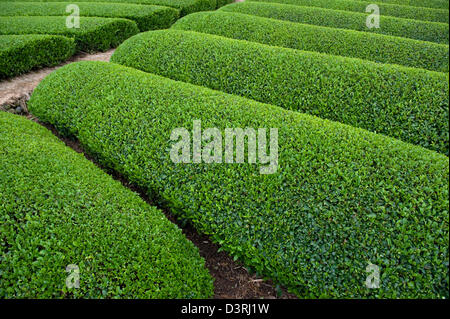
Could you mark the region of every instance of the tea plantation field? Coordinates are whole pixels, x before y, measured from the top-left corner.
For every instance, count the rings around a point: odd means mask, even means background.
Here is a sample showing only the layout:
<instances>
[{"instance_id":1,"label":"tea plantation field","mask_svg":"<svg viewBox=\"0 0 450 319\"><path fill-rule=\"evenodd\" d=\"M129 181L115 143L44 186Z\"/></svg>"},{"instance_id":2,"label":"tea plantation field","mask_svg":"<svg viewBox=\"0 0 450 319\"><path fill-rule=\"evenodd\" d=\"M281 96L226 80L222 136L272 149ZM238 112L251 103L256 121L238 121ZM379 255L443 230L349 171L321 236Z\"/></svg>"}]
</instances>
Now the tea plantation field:
<instances>
[{"instance_id":1,"label":"tea plantation field","mask_svg":"<svg viewBox=\"0 0 450 319\"><path fill-rule=\"evenodd\" d=\"M6 82L23 73L61 63L76 53L115 50L109 62L89 61L70 63L51 73L36 87L27 103L27 117L0 111L0 298L214 298L217 280L197 248L180 229L189 224L248 270L301 298L449 298L449 8L447 0L251 0L233 3L229 0L137 0L67 1L0 0L0 77ZM64 144L58 137L78 143L86 157ZM76 267L80 280L67 282L69 267ZM69 9L69 4L79 10L79 21ZM140 190L147 202L124 185ZM168 221L174 215L180 224Z\"/></svg>"},{"instance_id":2,"label":"tea plantation field","mask_svg":"<svg viewBox=\"0 0 450 319\"><path fill-rule=\"evenodd\" d=\"M92 1L88 0L76 1L67 0L49 1L26 1L0 0L0 79L7 78L44 66L52 66L65 60L76 52L89 52L104 51L116 47L126 39L139 32L170 27L178 18L189 13L206 10L212 10L227 3L232 0L112 0ZM67 40L56 38L50 43L48 38L23 36L36 34L65 36ZM72 17L76 13L79 17L78 25ZM75 47L68 45L71 38L75 41ZM73 6L78 7L75 11Z\"/></svg>"}]
</instances>

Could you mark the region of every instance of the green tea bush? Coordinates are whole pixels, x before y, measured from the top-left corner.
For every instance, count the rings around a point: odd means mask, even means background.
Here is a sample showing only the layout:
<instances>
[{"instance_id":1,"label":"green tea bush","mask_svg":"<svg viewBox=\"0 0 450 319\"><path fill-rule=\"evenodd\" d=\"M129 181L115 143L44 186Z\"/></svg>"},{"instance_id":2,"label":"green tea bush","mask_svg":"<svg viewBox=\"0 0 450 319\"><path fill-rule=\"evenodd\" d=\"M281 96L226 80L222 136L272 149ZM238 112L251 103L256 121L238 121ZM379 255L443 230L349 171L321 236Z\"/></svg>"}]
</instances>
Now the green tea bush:
<instances>
[{"instance_id":1,"label":"green tea bush","mask_svg":"<svg viewBox=\"0 0 450 319\"><path fill-rule=\"evenodd\" d=\"M269 46L262 44L226 38L207 34L169 29L142 33L126 40L114 53L110 61L177 80L195 84L279 106L288 109L307 113L387 135L443 153L448 154L449 144L449 74L384 64L311 52Z\"/></svg>"},{"instance_id":2,"label":"green tea bush","mask_svg":"<svg viewBox=\"0 0 450 319\"><path fill-rule=\"evenodd\" d=\"M217 2L218 0L78 0L74 2L85 2L118 3L134 4L151 5L155 5L171 7L179 9L182 16L195 12L200 11L212 10L216 8ZM37 0L0 0L0 2L34 2ZM68 2L72 3L73 0L40 0L43 2Z\"/></svg>"},{"instance_id":3,"label":"green tea bush","mask_svg":"<svg viewBox=\"0 0 450 319\"><path fill-rule=\"evenodd\" d=\"M368 5L375 4L379 7L381 15L427 21L449 23L449 11L444 9L424 8L420 8L402 5L385 3L374 1L373 2L367 1L341 0L248 0L246 1L263 2L271 3L270 2L304 6L318 7L330 9L350 11L365 13Z\"/></svg>"},{"instance_id":4,"label":"green tea bush","mask_svg":"<svg viewBox=\"0 0 450 319\"><path fill-rule=\"evenodd\" d=\"M167 220L161 211L147 204L134 193L124 187L79 154L68 148L45 128L24 118L4 112L0 113L0 298L207 298L213 294L212 280L196 247L186 239L179 228ZM66 287L66 267L71 264L78 265L80 273L79 289Z\"/></svg>"},{"instance_id":5,"label":"green tea bush","mask_svg":"<svg viewBox=\"0 0 450 319\"><path fill-rule=\"evenodd\" d=\"M375 0L378 2L396 4L408 6L421 7L420 9L422 9L422 7L437 8L445 9L449 10L449 1L447 0Z\"/></svg>"},{"instance_id":6,"label":"green tea bush","mask_svg":"<svg viewBox=\"0 0 450 319\"><path fill-rule=\"evenodd\" d=\"M179 11L174 8L150 5L143 5L112 3L71 2L79 7L81 16L91 17L123 18L135 21L141 31L146 31L150 30L167 28L175 22L179 17ZM67 3L45 2L0 2L0 16L65 16L71 14L66 12Z\"/></svg>"},{"instance_id":7,"label":"green tea bush","mask_svg":"<svg viewBox=\"0 0 450 319\"><path fill-rule=\"evenodd\" d=\"M302 50L313 51L336 55L359 58L384 63L389 63L443 72L449 72L449 46L447 45L409 39L342 29L338 29L290 22L236 13L216 11L217 12L199 12L184 17L176 22L172 28L182 30L187 30L218 35L231 38Z\"/></svg>"},{"instance_id":8,"label":"green tea bush","mask_svg":"<svg viewBox=\"0 0 450 319\"><path fill-rule=\"evenodd\" d=\"M5 78L10 77L24 73L36 67L53 66L69 58L75 51L75 44L73 39L61 36L41 35L0 35L0 78Z\"/></svg>"},{"instance_id":9,"label":"green tea bush","mask_svg":"<svg viewBox=\"0 0 450 319\"><path fill-rule=\"evenodd\" d=\"M61 35L75 39L76 47L78 51L104 51L112 47L117 46L126 39L139 32L139 30L135 22L130 20L114 18L80 17L80 28L68 28L66 25L66 17L25 17L19 16L17 17L0 17L0 35L25 34L42 34Z\"/></svg>"},{"instance_id":10,"label":"green tea bush","mask_svg":"<svg viewBox=\"0 0 450 319\"><path fill-rule=\"evenodd\" d=\"M325 26L335 28L351 29L353 30L383 34L439 43L449 44L449 25L445 23L432 22L398 18L380 15L380 28L373 28L369 29L366 24L368 13L361 13L338 10L273 3L254 2L246 1L245 2L235 3L225 6L218 10L241 13L294 22Z\"/></svg>"},{"instance_id":11,"label":"green tea bush","mask_svg":"<svg viewBox=\"0 0 450 319\"><path fill-rule=\"evenodd\" d=\"M97 62L81 62L64 66L44 79L34 91L29 104L30 111L42 121L54 124L61 133L78 138L88 152L104 165L121 173L131 182L147 190L150 196L179 216L192 222L198 230L208 235L233 256L240 259L251 269L284 285L301 297L449 297L449 161L447 156L394 139L349 126L181 82L175 81L111 63ZM261 175L259 161L255 164L197 163L173 163L169 154L175 142L170 140L174 128L185 128L191 133L194 120L200 120L202 129L217 128L222 135L226 128L278 128L278 165L275 174ZM367 276L366 267L371 262L381 268L380 289L368 289L364 283Z\"/></svg>"}]
</instances>

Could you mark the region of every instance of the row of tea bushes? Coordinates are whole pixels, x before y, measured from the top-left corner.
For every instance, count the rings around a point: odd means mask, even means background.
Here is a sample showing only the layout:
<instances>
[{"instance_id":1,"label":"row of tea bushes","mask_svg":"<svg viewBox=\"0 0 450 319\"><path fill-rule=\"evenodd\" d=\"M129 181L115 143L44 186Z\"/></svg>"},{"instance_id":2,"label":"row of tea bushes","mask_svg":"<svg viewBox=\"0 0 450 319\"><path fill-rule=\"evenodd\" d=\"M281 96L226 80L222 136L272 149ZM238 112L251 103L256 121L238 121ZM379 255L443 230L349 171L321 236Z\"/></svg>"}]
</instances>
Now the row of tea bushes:
<instances>
[{"instance_id":1,"label":"row of tea bushes","mask_svg":"<svg viewBox=\"0 0 450 319\"><path fill-rule=\"evenodd\" d=\"M76 47L77 51L104 51L112 47L117 46L125 40L133 35L137 34L139 30L135 22L127 19L108 18L80 17L80 28L68 28L66 25L66 17L25 17L19 16L17 17L0 17L0 35L27 34L43 34L60 35L75 39Z\"/></svg>"},{"instance_id":2,"label":"row of tea bushes","mask_svg":"<svg viewBox=\"0 0 450 319\"><path fill-rule=\"evenodd\" d=\"M193 85L168 79L111 63L97 62L81 62L67 65L46 77L33 93L29 105L31 112L43 121L53 124L61 133L76 137L90 154L106 167L116 170L133 183L147 190L150 196L179 216L188 220L200 231L208 235L224 249L254 270L285 285L301 297L337 297L448 298L449 289L448 248L449 241L448 206L449 162L446 156L394 139L349 126ZM197 163L173 163L170 154L175 142L170 140L174 129L184 128L191 132L194 120L200 120L202 129L215 128L221 133L227 128L278 128L277 166L274 174L260 175L261 161L255 164ZM365 286L366 268L371 262L382 268L380 289L369 289ZM222 157L223 145L213 151ZM270 156L275 156L271 145Z\"/></svg>"},{"instance_id":3,"label":"row of tea bushes","mask_svg":"<svg viewBox=\"0 0 450 319\"><path fill-rule=\"evenodd\" d=\"M365 23L369 14L337 10L273 3L269 3L245 1L228 5L218 9L230 12L235 12L295 22L338 28L377 33L439 43L449 44L449 25L445 23L440 23L398 18L380 15L380 28L373 28L369 29Z\"/></svg>"},{"instance_id":4,"label":"row of tea bushes","mask_svg":"<svg viewBox=\"0 0 450 319\"><path fill-rule=\"evenodd\" d=\"M44 1L26 0L22 1L6 0L0 0L0 35L59 35L74 39L76 44L76 51L104 51L118 45L127 38L141 31L168 28L182 15L201 10L211 10L231 2L231 0L103 0L99 3L95 1L87 0L72 1L68 0ZM8 40L8 47L2 47L2 54L7 55L7 60L0 61L0 77L8 77L20 74L41 66L49 66L61 61L61 52L48 39L37 44L36 40L29 42L26 51L22 40L17 45ZM67 13L68 5L77 5L81 17L79 27L70 28L66 24L68 15L73 14L73 10ZM48 52L53 48L56 50L53 55ZM35 57L28 56L31 52ZM72 41L68 38L65 42ZM1 41L6 45L6 40ZM25 51L21 53L22 47Z\"/></svg>"},{"instance_id":5,"label":"row of tea bushes","mask_svg":"<svg viewBox=\"0 0 450 319\"><path fill-rule=\"evenodd\" d=\"M432 8L449 9L449 1L447 0L375 0L378 2L386 3L403 5L408 6L420 7L421 8L417 10L421 10L424 7Z\"/></svg>"},{"instance_id":6,"label":"row of tea bushes","mask_svg":"<svg viewBox=\"0 0 450 319\"><path fill-rule=\"evenodd\" d=\"M217 3L216 8L219 8L228 4L235 2L235 0L217 0Z\"/></svg>"},{"instance_id":7,"label":"row of tea bushes","mask_svg":"<svg viewBox=\"0 0 450 319\"><path fill-rule=\"evenodd\" d=\"M1 277L0 298L207 298L213 295L212 280L196 247L186 239L179 228L167 220L161 211L147 204L134 193L124 187L79 154L68 148L47 129L27 119L0 111L0 271ZM68 288L66 284L74 269L75 264L79 270L79 288Z\"/></svg>"},{"instance_id":8,"label":"row of tea bushes","mask_svg":"<svg viewBox=\"0 0 450 319\"><path fill-rule=\"evenodd\" d=\"M188 15L177 21L172 27L174 29L187 30L218 35L231 38L302 50L320 52L330 54L364 59L382 63L388 63L443 72L449 72L449 46L430 42L363 32L296 23L230 12L218 11L214 12L200 12Z\"/></svg>"},{"instance_id":9,"label":"row of tea bushes","mask_svg":"<svg viewBox=\"0 0 450 319\"><path fill-rule=\"evenodd\" d=\"M420 8L409 6L372 1L338 0L248 0L246 1L265 2L269 3L271 2L303 6L307 6L318 7L337 10L353 11L362 13L366 12L366 8L370 5L374 4L378 6L381 15L391 16L396 17L435 22L449 23L449 14L448 10L431 8Z\"/></svg>"},{"instance_id":10,"label":"row of tea bushes","mask_svg":"<svg viewBox=\"0 0 450 319\"><path fill-rule=\"evenodd\" d=\"M182 16L195 12L199 11L214 10L220 2L221 6L230 2L230 0L78 0L74 2L85 2L118 3L134 4L149 5L156 5L161 6L172 7L180 10ZM0 2L37 2L40 0L0 0ZM73 0L42 0L42 2L59 2L72 3Z\"/></svg>"},{"instance_id":11,"label":"row of tea bushes","mask_svg":"<svg viewBox=\"0 0 450 319\"><path fill-rule=\"evenodd\" d=\"M354 59L277 47L194 32L170 29L143 33L126 40L114 53L110 61L120 64L181 81L203 86L293 110L310 114L340 122L390 136L443 153L448 155L449 141L449 89L448 74Z\"/></svg>"},{"instance_id":12,"label":"row of tea bushes","mask_svg":"<svg viewBox=\"0 0 450 319\"><path fill-rule=\"evenodd\" d=\"M0 35L0 79L14 76L28 71L34 68L55 65L64 61L72 55L75 51L75 43L73 39L61 36L43 35Z\"/></svg>"},{"instance_id":13,"label":"row of tea bushes","mask_svg":"<svg viewBox=\"0 0 450 319\"><path fill-rule=\"evenodd\" d=\"M145 31L157 29L162 29L170 27L179 17L179 11L174 8L150 5L142 5L118 3L100 3L78 2L71 2L71 4L77 5L80 11L80 15L84 17L93 17L122 18L132 20L136 22L140 31ZM66 11L67 3L57 2L0 2L0 16L65 16L71 13Z\"/></svg>"}]
</instances>

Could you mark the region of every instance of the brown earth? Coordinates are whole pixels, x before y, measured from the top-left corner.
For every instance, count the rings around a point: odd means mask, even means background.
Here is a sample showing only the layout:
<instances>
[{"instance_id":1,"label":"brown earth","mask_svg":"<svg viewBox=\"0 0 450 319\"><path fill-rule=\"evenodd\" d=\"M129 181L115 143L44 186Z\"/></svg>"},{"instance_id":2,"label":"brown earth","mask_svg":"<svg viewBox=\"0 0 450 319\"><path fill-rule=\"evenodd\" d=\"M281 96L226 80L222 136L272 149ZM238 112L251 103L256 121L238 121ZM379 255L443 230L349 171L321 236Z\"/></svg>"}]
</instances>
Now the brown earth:
<instances>
[{"instance_id":1,"label":"brown earth","mask_svg":"<svg viewBox=\"0 0 450 319\"><path fill-rule=\"evenodd\" d=\"M287 299L297 298L292 294L288 293L284 288L276 286L269 280L265 280L249 273L245 267L238 261L234 261L227 253L218 251L219 246L215 244L206 236L200 234L190 225L181 225L175 217L165 210L166 217L180 227L187 238L199 248L200 254L206 261L206 266L214 279L215 294L213 298L222 299L274 299L278 298ZM67 145L76 151L85 154L79 142L71 139L61 137L52 126L41 123L27 111L27 103L32 92L44 77L58 68L69 63L86 60L95 61L108 61L115 49L102 53L90 54L82 53L74 56L64 63L55 67L45 68L12 78L0 82L0 111L6 111L22 115L47 127ZM152 203L143 190L129 184L124 177L112 172L111 175L125 186L140 194L142 198L150 204ZM85 157L94 162L91 157Z\"/></svg>"},{"instance_id":2,"label":"brown earth","mask_svg":"<svg viewBox=\"0 0 450 319\"><path fill-rule=\"evenodd\" d=\"M167 209L162 209L168 219L179 226L187 238L197 246L201 256L205 259L206 265L211 275L214 279L214 299L296 299L296 296L287 292L285 288L277 286L270 280L266 280L248 272L248 270L238 261L234 261L232 257L225 252L218 252L219 246L215 244L206 236L198 233L191 224L183 225ZM125 177L116 172L112 172L102 167L91 157L85 153L80 143L76 140L61 136L52 125L39 122L40 121L29 113L26 117L44 126L50 130L69 147L79 153L83 153L87 159L109 173L115 179L119 181L126 187L139 194L144 201L151 205L155 205L144 190L128 182Z\"/></svg>"},{"instance_id":3,"label":"brown earth","mask_svg":"<svg viewBox=\"0 0 450 319\"><path fill-rule=\"evenodd\" d=\"M107 51L93 54L83 53L78 53L63 63L57 66L44 68L34 71L6 80L0 81L0 110L10 110L15 113L21 113L21 109L16 112L11 108L22 107L29 98L33 90L45 76L64 65L74 62L83 61L109 61L109 60L115 49L112 49Z\"/></svg>"}]
</instances>

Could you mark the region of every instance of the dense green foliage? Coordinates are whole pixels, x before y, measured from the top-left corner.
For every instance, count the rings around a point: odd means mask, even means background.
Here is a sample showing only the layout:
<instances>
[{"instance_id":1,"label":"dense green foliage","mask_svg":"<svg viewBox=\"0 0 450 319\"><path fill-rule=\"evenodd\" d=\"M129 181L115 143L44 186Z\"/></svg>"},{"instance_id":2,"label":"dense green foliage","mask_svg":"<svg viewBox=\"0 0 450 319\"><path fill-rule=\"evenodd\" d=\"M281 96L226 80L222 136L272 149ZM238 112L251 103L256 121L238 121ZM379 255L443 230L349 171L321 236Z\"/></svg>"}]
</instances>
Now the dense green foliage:
<instances>
[{"instance_id":1,"label":"dense green foliage","mask_svg":"<svg viewBox=\"0 0 450 319\"><path fill-rule=\"evenodd\" d=\"M440 43L449 44L449 25L444 23L433 22L405 19L381 15L379 24L381 28L373 28L369 29L366 24L368 14L338 10L334 10L314 7L308 7L275 3L269 3L244 1L246 2L234 3L223 7L218 10L242 13L295 22L339 28L383 34Z\"/></svg>"},{"instance_id":2,"label":"dense green foliage","mask_svg":"<svg viewBox=\"0 0 450 319\"><path fill-rule=\"evenodd\" d=\"M360 12L365 13L368 5L375 4L379 7L381 15L391 16L411 19L436 22L449 23L449 11L444 9L424 8L420 8L408 6L373 1L337 0L248 0L246 1L263 2L271 2L304 6L320 7L330 9Z\"/></svg>"},{"instance_id":3,"label":"dense green foliage","mask_svg":"<svg viewBox=\"0 0 450 319\"><path fill-rule=\"evenodd\" d=\"M409 6L420 7L438 8L445 9L449 9L449 1L447 0L375 0L378 2L403 5Z\"/></svg>"},{"instance_id":4,"label":"dense green foliage","mask_svg":"<svg viewBox=\"0 0 450 319\"><path fill-rule=\"evenodd\" d=\"M150 30L167 28L177 20L179 16L179 11L174 8L150 5L123 4L113 3L99 3L77 2L71 2L79 7L81 16L90 17L124 18L135 21L141 31L146 31ZM61 2L19 2L0 2L0 16L65 16L71 14L66 11L67 3Z\"/></svg>"},{"instance_id":5,"label":"dense green foliage","mask_svg":"<svg viewBox=\"0 0 450 319\"><path fill-rule=\"evenodd\" d=\"M126 40L114 53L110 61L177 80L187 82L242 96L263 102L337 121L380 133L447 154L449 146L449 89L448 74L371 62L362 60L269 46L257 43L231 39L207 34L169 29L142 33Z\"/></svg>"},{"instance_id":6,"label":"dense green foliage","mask_svg":"<svg viewBox=\"0 0 450 319\"><path fill-rule=\"evenodd\" d=\"M103 51L116 46L131 36L139 32L139 30L135 22L128 19L83 17L80 18L80 28L67 28L66 23L66 17L0 17L0 34L8 35L15 34L44 34L61 35L74 38L77 50L84 51Z\"/></svg>"},{"instance_id":7,"label":"dense green foliage","mask_svg":"<svg viewBox=\"0 0 450 319\"><path fill-rule=\"evenodd\" d=\"M104 62L81 62L68 65L51 74L35 89L29 104L31 112L42 120L54 124L60 132L78 138L88 152L104 165L121 173L133 183L147 189L149 194L180 217L190 220L198 230L208 235L232 255L239 258L254 270L287 286L301 297L448 297L449 291L449 200L449 162L446 156L394 139L359 129L231 95ZM225 128L278 128L278 165L275 174L260 175L261 164L173 163L169 154L174 143L169 137L175 128L192 129L194 120L200 120L203 129L216 127L223 135ZM377 264L381 269L381 284L379 289L367 289L365 283L367 263Z\"/></svg>"},{"instance_id":8,"label":"dense green foliage","mask_svg":"<svg viewBox=\"0 0 450 319\"><path fill-rule=\"evenodd\" d=\"M218 8L231 3L236 1L234 0L216 0L217 3L216 8Z\"/></svg>"},{"instance_id":9,"label":"dense green foliage","mask_svg":"<svg viewBox=\"0 0 450 319\"><path fill-rule=\"evenodd\" d=\"M134 193L124 187L79 154L68 148L45 128L24 118L0 111L0 298L61 298L65 297L90 298L207 298L213 293L212 280L196 247L186 239L179 228L167 220L161 211L148 205ZM65 267L70 264L78 265L80 272L80 288L68 289L65 284L68 274Z\"/></svg>"},{"instance_id":10,"label":"dense green foliage","mask_svg":"<svg viewBox=\"0 0 450 319\"><path fill-rule=\"evenodd\" d=\"M303 50L320 52L329 54L360 58L383 63L391 63L443 72L449 72L449 46L447 45L377 34L370 34L363 32L296 23L236 13L216 11L217 12L202 12L191 14L177 21L172 28L212 34L271 45Z\"/></svg>"},{"instance_id":11,"label":"dense green foliage","mask_svg":"<svg viewBox=\"0 0 450 319\"><path fill-rule=\"evenodd\" d=\"M199 11L213 10L216 6L218 0L78 0L74 2L90 2L113 3L142 4L143 5L155 5L171 7L176 8L180 10L181 15L185 15L191 13ZM0 0L0 2L34 2L37 0ZM68 2L72 3L73 0L39 0L45 2Z\"/></svg>"},{"instance_id":12,"label":"dense green foliage","mask_svg":"<svg viewBox=\"0 0 450 319\"><path fill-rule=\"evenodd\" d=\"M73 54L75 50L75 44L73 39L61 36L41 35L0 35L0 78L5 78L17 75L29 71L34 68L38 67L51 66L55 65L65 60Z\"/></svg>"}]
</instances>

